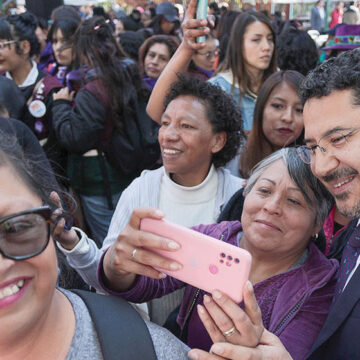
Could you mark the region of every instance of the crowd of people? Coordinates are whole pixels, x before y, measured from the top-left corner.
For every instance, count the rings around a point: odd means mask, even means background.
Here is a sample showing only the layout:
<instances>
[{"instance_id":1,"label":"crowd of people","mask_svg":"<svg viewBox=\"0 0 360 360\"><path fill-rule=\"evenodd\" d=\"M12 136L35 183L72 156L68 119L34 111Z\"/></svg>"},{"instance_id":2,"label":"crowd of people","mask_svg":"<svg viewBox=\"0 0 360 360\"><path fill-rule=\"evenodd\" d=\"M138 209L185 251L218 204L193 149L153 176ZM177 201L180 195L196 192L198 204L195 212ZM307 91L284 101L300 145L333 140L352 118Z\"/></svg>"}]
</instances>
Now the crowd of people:
<instances>
[{"instance_id":1,"label":"crowd of people","mask_svg":"<svg viewBox=\"0 0 360 360\"><path fill-rule=\"evenodd\" d=\"M356 340L360 310L360 269L360 163L359 159L360 133L360 54L357 25L340 25L344 16L341 4L336 7L334 43L326 46L328 60L323 60L314 41L296 22L271 19L266 12L257 12L252 1L244 1L243 11L235 11L209 4L208 19L196 19L197 0L189 0L185 12L168 1L136 8L128 15L95 7L87 15L68 5L53 10L50 25L30 12L0 17L0 348L0 359L192 359L196 360L283 359L354 359L360 357L360 345ZM249 278L243 289L243 301L238 303L216 288L210 293L178 279L175 273L185 265L150 249L177 252L182 244L140 229L141 220L147 218L168 220L247 251L252 259ZM311 17L322 32L323 2L319 0Z\"/></svg>"}]
</instances>

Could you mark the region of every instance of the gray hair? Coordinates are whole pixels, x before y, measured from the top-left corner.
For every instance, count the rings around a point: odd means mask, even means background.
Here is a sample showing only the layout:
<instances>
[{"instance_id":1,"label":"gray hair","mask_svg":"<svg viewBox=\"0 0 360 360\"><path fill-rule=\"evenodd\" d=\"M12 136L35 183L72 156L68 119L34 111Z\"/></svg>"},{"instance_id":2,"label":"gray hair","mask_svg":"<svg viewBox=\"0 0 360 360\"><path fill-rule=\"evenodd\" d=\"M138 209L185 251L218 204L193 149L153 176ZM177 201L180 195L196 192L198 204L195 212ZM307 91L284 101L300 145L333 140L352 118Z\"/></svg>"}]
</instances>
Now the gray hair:
<instances>
[{"instance_id":1,"label":"gray hair","mask_svg":"<svg viewBox=\"0 0 360 360\"><path fill-rule=\"evenodd\" d=\"M273 153L258 163L252 170L244 191L245 196L250 192L257 181L266 169L281 158L285 162L290 177L300 190L310 208L314 209L316 213L316 225L322 225L328 214L333 204L333 200L330 194L319 180L315 177L311 171L310 165L304 163L298 156L295 148L291 147L287 148L284 148Z\"/></svg>"}]
</instances>

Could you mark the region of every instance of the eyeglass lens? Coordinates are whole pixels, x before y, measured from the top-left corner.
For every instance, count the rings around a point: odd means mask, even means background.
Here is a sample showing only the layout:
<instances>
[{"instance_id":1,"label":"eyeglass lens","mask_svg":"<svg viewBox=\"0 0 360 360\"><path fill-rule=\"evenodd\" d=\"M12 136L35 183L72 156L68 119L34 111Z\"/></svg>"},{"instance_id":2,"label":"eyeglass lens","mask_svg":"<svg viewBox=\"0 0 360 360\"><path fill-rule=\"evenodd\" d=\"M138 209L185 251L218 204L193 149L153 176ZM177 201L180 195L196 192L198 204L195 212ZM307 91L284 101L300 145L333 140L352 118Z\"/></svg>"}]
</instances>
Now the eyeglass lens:
<instances>
[{"instance_id":1,"label":"eyeglass lens","mask_svg":"<svg viewBox=\"0 0 360 360\"><path fill-rule=\"evenodd\" d=\"M0 248L5 256L14 257L30 257L41 252L47 245L49 235L48 230L48 224L44 217L39 214L30 213L28 214L20 215L12 217L0 223Z\"/></svg>"}]
</instances>

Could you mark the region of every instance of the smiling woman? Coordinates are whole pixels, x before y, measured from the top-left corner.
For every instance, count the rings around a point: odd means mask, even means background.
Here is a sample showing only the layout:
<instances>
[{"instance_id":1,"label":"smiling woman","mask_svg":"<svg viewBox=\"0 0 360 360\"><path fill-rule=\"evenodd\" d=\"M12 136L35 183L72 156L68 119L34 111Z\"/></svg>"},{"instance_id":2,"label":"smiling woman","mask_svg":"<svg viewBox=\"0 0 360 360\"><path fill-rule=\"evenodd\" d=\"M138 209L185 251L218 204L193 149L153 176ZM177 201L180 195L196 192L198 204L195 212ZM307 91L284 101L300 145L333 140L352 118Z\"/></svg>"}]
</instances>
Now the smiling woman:
<instances>
[{"instance_id":1,"label":"smiling woman","mask_svg":"<svg viewBox=\"0 0 360 360\"><path fill-rule=\"evenodd\" d=\"M241 151L240 158L236 158L228 167L238 167L239 173L242 177L247 178L252 168L261 160L276 150L286 146L291 146L302 142L303 134L303 118L302 113L303 109L298 92L300 85L305 77L296 71L288 70L274 73L266 80L260 89L256 103L254 113L254 120L253 127L248 136L246 144ZM231 171L236 173L237 168Z\"/></svg>"},{"instance_id":2,"label":"smiling woman","mask_svg":"<svg viewBox=\"0 0 360 360\"><path fill-rule=\"evenodd\" d=\"M262 321L265 328L279 336L294 359L304 359L322 326L330 306L336 280L337 261L326 259L312 242L328 213L331 203L329 194L319 181L312 174L309 165L304 164L297 155L295 148L286 148L276 152L263 160L254 169L245 187L245 201L241 222L222 222L218 224L195 226L197 231L250 251L253 259L249 277L254 286L254 292L262 314ZM135 209L127 226L119 236L120 240L109 249L100 265L103 267L102 278L105 290L113 294L117 294L132 302L141 302L170 293L179 288L186 288L177 321L182 330L183 338L189 346L209 350L214 339L209 337L201 322L202 303L207 306L212 302L205 292L155 270L159 268L171 271L181 268L181 264L158 256L148 251L146 247L175 251L165 239L159 239L150 234L139 231L140 220L145 217L160 218L161 214L142 209ZM229 316L224 315L218 325L224 340L237 344L238 332L236 323L229 322ZM196 305L200 305L198 315L195 311ZM130 251L136 248L136 256ZM211 337L212 329L207 328ZM237 305L232 302L232 306L237 309Z\"/></svg>"},{"instance_id":3,"label":"smiling woman","mask_svg":"<svg viewBox=\"0 0 360 360\"><path fill-rule=\"evenodd\" d=\"M99 329L92 318L85 302L75 293L56 287L58 272L57 261L53 236L64 231L63 226L55 217L54 210L57 206L49 196L49 186L43 178L36 173L38 166L25 159L15 140L10 142L0 134L0 331L2 335L0 341L1 359L84 359L85 348L87 357L96 360L104 358L103 350ZM134 320L139 321L145 331L144 335L151 341L148 355L152 358L177 360L186 358L187 348L165 330L139 319L137 313L128 312L123 309L118 312L120 322L128 316L135 316ZM145 358L140 354L144 339L136 339L137 331L129 331L130 340L125 346L138 341L139 358ZM117 310L114 306L105 317L112 319ZM106 297L95 294L94 300L101 304ZM102 317L107 306L102 304ZM114 324L110 321L107 325L111 330ZM75 230L66 231L67 236ZM108 353L112 350L104 348Z\"/></svg>"}]
</instances>

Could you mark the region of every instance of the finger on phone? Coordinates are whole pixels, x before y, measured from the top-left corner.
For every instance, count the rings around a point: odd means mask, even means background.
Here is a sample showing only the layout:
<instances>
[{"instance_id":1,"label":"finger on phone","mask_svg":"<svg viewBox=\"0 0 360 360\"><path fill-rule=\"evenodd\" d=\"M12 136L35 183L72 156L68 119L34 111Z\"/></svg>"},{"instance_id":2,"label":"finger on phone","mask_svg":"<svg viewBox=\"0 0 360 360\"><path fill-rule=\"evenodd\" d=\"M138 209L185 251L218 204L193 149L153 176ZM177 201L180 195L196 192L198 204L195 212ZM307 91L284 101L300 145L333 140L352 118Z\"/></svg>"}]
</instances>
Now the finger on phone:
<instances>
[{"instance_id":1,"label":"finger on phone","mask_svg":"<svg viewBox=\"0 0 360 360\"><path fill-rule=\"evenodd\" d=\"M166 277L166 274L162 273L162 272L157 270L150 266L145 265L140 263L137 263L133 261L124 264L124 267L126 267L127 272L152 278L157 279L162 279Z\"/></svg>"},{"instance_id":2,"label":"finger on phone","mask_svg":"<svg viewBox=\"0 0 360 360\"><path fill-rule=\"evenodd\" d=\"M214 343L217 342L222 342L226 341L224 336L219 329L207 311L205 307L198 305L197 307L198 315L211 339Z\"/></svg>"},{"instance_id":3,"label":"finger on phone","mask_svg":"<svg viewBox=\"0 0 360 360\"><path fill-rule=\"evenodd\" d=\"M157 219L161 219L165 216L163 212L161 210L153 208L140 207L134 209L130 217L129 224L134 228L139 230L140 226L141 219L149 217L152 218Z\"/></svg>"},{"instance_id":4,"label":"finger on phone","mask_svg":"<svg viewBox=\"0 0 360 360\"><path fill-rule=\"evenodd\" d=\"M175 251L179 249L180 249L180 245L176 242L175 241L149 232L143 231L139 231L135 242L134 245L137 246L152 248L162 250L171 251Z\"/></svg>"},{"instance_id":5,"label":"finger on phone","mask_svg":"<svg viewBox=\"0 0 360 360\"><path fill-rule=\"evenodd\" d=\"M241 342L241 335L232 319L227 314L215 301L208 296L204 296L204 304L209 314L219 330L223 336L224 335L223 339L232 343L236 343L236 344ZM225 334L227 333L229 334L226 337Z\"/></svg>"},{"instance_id":6,"label":"finger on phone","mask_svg":"<svg viewBox=\"0 0 360 360\"><path fill-rule=\"evenodd\" d=\"M196 14L196 10L197 2L199 0L190 0L187 6L186 12L185 13L185 17L190 19L194 18L195 14Z\"/></svg>"},{"instance_id":7,"label":"finger on phone","mask_svg":"<svg viewBox=\"0 0 360 360\"><path fill-rule=\"evenodd\" d=\"M132 254L133 262L140 263L149 266L153 268L157 268L170 271L176 271L182 269L182 264L175 261L162 256L155 253L142 248L138 248L134 256Z\"/></svg>"},{"instance_id":8,"label":"finger on phone","mask_svg":"<svg viewBox=\"0 0 360 360\"><path fill-rule=\"evenodd\" d=\"M193 349L188 353L188 357L193 360L225 360L224 358L215 354L212 354L208 352L206 352L202 350L197 349Z\"/></svg>"},{"instance_id":9,"label":"finger on phone","mask_svg":"<svg viewBox=\"0 0 360 360\"><path fill-rule=\"evenodd\" d=\"M244 297L245 311L254 325L262 325L262 318L261 311L258 305L255 295L253 287L250 281L247 281L244 288Z\"/></svg>"},{"instance_id":10,"label":"finger on phone","mask_svg":"<svg viewBox=\"0 0 360 360\"><path fill-rule=\"evenodd\" d=\"M245 311L240 308L236 303L225 294L221 293L221 292L217 290L213 292L213 299L217 304L231 320L235 326L241 336L236 338L236 343L241 344L247 346L255 346L259 343L263 328L261 316L261 311L260 314L260 319L257 319L257 323L253 323ZM235 341L230 341L233 343Z\"/></svg>"}]
</instances>

